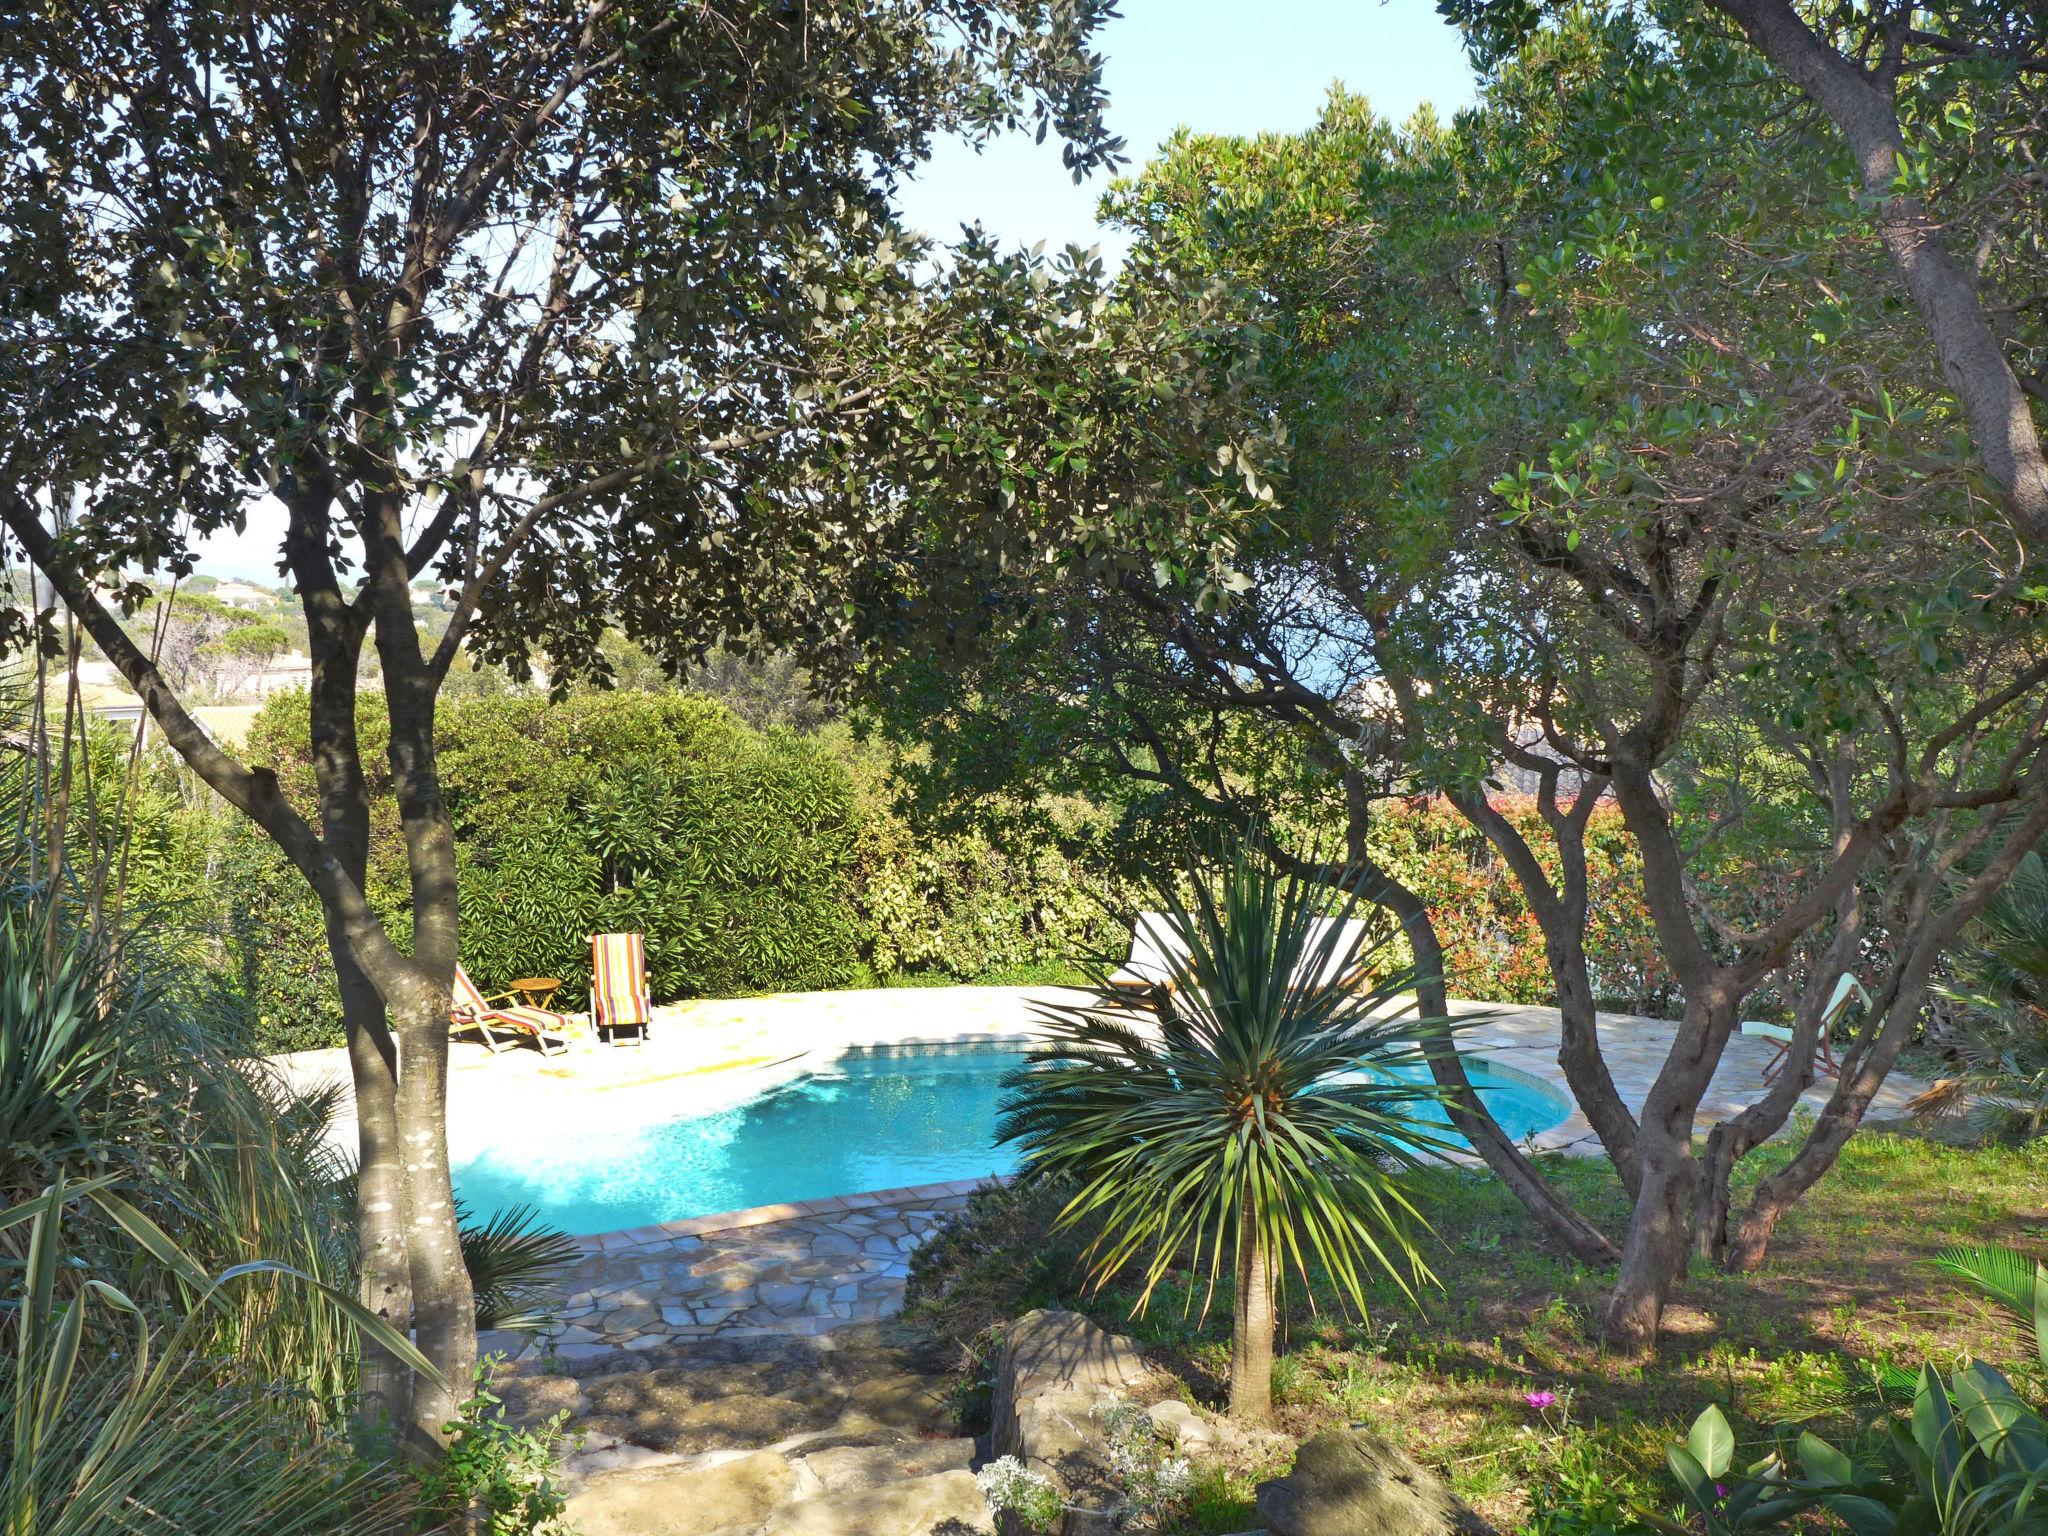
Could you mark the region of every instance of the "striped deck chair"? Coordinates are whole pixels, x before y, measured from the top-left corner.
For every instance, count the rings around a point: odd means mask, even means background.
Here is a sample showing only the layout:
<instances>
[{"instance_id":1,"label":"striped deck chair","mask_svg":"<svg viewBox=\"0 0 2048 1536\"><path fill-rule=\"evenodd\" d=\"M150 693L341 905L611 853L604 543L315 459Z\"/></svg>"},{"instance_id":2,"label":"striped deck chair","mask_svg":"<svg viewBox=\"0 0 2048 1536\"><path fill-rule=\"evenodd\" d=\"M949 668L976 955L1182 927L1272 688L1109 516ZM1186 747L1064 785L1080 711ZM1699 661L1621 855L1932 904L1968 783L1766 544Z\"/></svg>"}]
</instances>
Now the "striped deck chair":
<instances>
[{"instance_id":1,"label":"striped deck chair","mask_svg":"<svg viewBox=\"0 0 2048 1536\"><path fill-rule=\"evenodd\" d=\"M454 971L450 1017L452 1032L477 1031L493 1055L522 1038L530 1038L544 1055L566 1052L570 1038L581 1030L568 1016L519 1003L516 994L508 993L487 999L459 964Z\"/></svg>"},{"instance_id":2,"label":"striped deck chair","mask_svg":"<svg viewBox=\"0 0 2048 1536\"><path fill-rule=\"evenodd\" d=\"M643 936L639 933L591 935L593 960L591 995L592 1019L601 1032L609 1031L615 1043L624 1032L637 1032L636 1044L645 1044L651 1024L651 1003L646 980Z\"/></svg>"}]
</instances>

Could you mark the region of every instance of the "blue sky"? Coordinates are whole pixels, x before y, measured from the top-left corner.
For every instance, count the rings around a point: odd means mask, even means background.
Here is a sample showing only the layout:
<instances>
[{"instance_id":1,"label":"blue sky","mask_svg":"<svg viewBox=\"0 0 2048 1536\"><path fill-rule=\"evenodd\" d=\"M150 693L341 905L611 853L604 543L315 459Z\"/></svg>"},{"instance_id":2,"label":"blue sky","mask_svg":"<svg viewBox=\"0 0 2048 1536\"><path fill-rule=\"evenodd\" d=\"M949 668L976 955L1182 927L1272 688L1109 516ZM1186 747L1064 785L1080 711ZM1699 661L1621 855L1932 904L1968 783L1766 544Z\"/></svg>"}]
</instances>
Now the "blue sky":
<instances>
[{"instance_id":1,"label":"blue sky","mask_svg":"<svg viewBox=\"0 0 2048 1536\"><path fill-rule=\"evenodd\" d=\"M1474 81L1454 31L1437 17L1430 0L1122 0L1124 14L1098 34L1112 129L1123 137L1134 169L1180 126L1229 135L1298 130L1312 123L1331 82L1338 81L1366 96L1383 116L1399 121L1425 100L1446 116L1474 99ZM1121 255L1119 242L1103 239L1093 215L1106 178L1075 185L1061 164L1058 145L1015 134L976 151L959 141L945 141L901 198L906 223L944 241L957 238L960 225L977 221L1004 244L1102 244L1110 261ZM283 515L274 502L252 506L246 534L216 536L198 563L204 573L274 582Z\"/></svg>"},{"instance_id":2,"label":"blue sky","mask_svg":"<svg viewBox=\"0 0 2048 1536\"><path fill-rule=\"evenodd\" d=\"M1309 127L1332 81L1368 97L1380 115L1399 121L1426 100L1445 116L1474 100L1474 80L1455 33L1424 0L1122 0L1123 15L1098 33L1112 129L1125 139L1133 170L1179 127L1238 135ZM1061 164L1057 142L1037 145L1018 134L977 152L958 141L947 141L901 199L907 223L941 239L956 238L959 225L976 220L1005 244L1092 245L1098 238L1094 207L1106 181L1099 175L1077 187ZM1106 256L1121 254L1105 241Z\"/></svg>"}]
</instances>

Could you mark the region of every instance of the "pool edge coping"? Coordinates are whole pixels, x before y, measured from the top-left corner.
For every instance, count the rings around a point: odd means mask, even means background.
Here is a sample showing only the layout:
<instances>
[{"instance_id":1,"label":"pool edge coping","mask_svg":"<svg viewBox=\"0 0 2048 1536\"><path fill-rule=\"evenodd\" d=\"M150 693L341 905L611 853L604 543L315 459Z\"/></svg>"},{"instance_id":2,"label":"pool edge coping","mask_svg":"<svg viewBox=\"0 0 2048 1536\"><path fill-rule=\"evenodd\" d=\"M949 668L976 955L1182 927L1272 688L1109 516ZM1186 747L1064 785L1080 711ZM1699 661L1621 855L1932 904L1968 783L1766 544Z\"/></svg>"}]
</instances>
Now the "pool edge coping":
<instances>
[{"instance_id":1,"label":"pool edge coping","mask_svg":"<svg viewBox=\"0 0 2048 1536\"><path fill-rule=\"evenodd\" d=\"M608 1254L673 1242L682 1238L700 1238L796 1220L964 1197L1005 1181L1003 1174L878 1190L792 1202L775 1203L570 1238L585 1252Z\"/></svg>"}]
</instances>

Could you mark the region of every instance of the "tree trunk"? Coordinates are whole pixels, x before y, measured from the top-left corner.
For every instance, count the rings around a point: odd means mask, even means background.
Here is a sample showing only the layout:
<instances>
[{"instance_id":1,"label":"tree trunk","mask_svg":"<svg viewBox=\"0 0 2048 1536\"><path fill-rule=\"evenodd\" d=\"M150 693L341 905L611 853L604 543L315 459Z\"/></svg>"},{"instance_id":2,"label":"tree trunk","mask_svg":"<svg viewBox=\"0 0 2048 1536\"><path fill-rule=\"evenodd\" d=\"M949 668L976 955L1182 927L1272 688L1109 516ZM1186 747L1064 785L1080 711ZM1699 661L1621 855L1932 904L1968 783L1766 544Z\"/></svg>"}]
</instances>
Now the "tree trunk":
<instances>
[{"instance_id":1,"label":"tree trunk","mask_svg":"<svg viewBox=\"0 0 2048 1536\"><path fill-rule=\"evenodd\" d=\"M1969 270L1943 245L1943 219L1898 186L1907 149L1890 84L1815 34L1788 0L1712 0L1716 7L1736 21L1759 52L1824 110L1839 128L1858 162L1865 194L1878 205L1877 234L1930 332L1942 372L1961 402L1988 477L2000 486L2019 522L2037 537L2048 533L2048 466L2032 409Z\"/></svg>"},{"instance_id":2,"label":"tree trunk","mask_svg":"<svg viewBox=\"0 0 2048 1536\"><path fill-rule=\"evenodd\" d=\"M413 1308L397 1097L397 1059L384 1023L383 1002L343 945L331 945L343 1005L356 1108L359 1152L356 1195L360 1298L365 1307L404 1333L410 1328ZM366 1429L382 1431L410 1423L414 1386L413 1370L367 1338L363 1340L360 1417Z\"/></svg>"},{"instance_id":3,"label":"tree trunk","mask_svg":"<svg viewBox=\"0 0 2048 1536\"><path fill-rule=\"evenodd\" d=\"M1563 873L1563 892L1556 887L1527 841L1482 793L1452 795L1452 803L1501 856L1518 883L1543 936L1560 1016L1559 1063L1578 1105L1599 1138L1626 1191L1634 1198L1639 1180L1636 1124L1614 1083L1600 1049L1594 1001L1584 944L1589 903L1583 817L1590 814L1593 799L1586 799L1582 813L1548 816ZM1598 795L1587 785L1580 796Z\"/></svg>"},{"instance_id":4,"label":"tree trunk","mask_svg":"<svg viewBox=\"0 0 2048 1536\"><path fill-rule=\"evenodd\" d=\"M292 511L286 549L307 618L312 672L309 702L309 734L323 842L357 890L367 890L370 809L357 728L358 674L363 629L334 582L325 547L331 484L298 486L286 499ZM411 1330L413 1309L398 1090L400 1064L383 997L355 955L341 914L324 903L328 943L344 1017L358 1124L357 1225L360 1300L402 1333ZM412 1370L365 1338L360 1383L360 1418L366 1428L379 1432L410 1425L415 1384Z\"/></svg>"},{"instance_id":5,"label":"tree trunk","mask_svg":"<svg viewBox=\"0 0 2048 1536\"><path fill-rule=\"evenodd\" d=\"M404 1129L402 1158L414 1324L418 1346L444 1375L442 1383L423 1378L415 1384L409 1437L417 1454L438 1455L449 1425L473 1390L477 1360L474 1294L460 1249L445 1131L445 1103L448 1047L447 994L417 982L412 994L396 1012L402 1065L398 1086L399 1120Z\"/></svg>"},{"instance_id":6,"label":"tree trunk","mask_svg":"<svg viewBox=\"0 0 2048 1536\"><path fill-rule=\"evenodd\" d=\"M1603 1328L1608 1343L1626 1351L1646 1353L1655 1347L1660 1327L1662 1308L1682 1272L1690 1238L1690 1216L1698 1170L1688 1145L1663 1134L1652 1134L1646 1122L1642 1143L1642 1178L1615 1285L1608 1302Z\"/></svg>"},{"instance_id":7,"label":"tree trunk","mask_svg":"<svg viewBox=\"0 0 2048 1536\"><path fill-rule=\"evenodd\" d=\"M1615 1288L1610 1297L1603 1331L1610 1342L1625 1349L1648 1350L1655 1345L1663 1305L1682 1274L1690 1245L1700 1169L1691 1147L1699 1106L1723 1054L1740 997L1719 973L1693 991L1665 1061L1645 1100L1638 1132L1640 1180Z\"/></svg>"},{"instance_id":8,"label":"tree trunk","mask_svg":"<svg viewBox=\"0 0 2048 1536\"><path fill-rule=\"evenodd\" d=\"M1246 1194L1239 1215L1228 1412L1233 1419L1261 1424L1270 1418L1275 1321L1271 1259L1258 1228L1253 1198Z\"/></svg>"},{"instance_id":9,"label":"tree trunk","mask_svg":"<svg viewBox=\"0 0 2048 1536\"><path fill-rule=\"evenodd\" d=\"M1899 968L1882 1024L1865 1048L1851 1052L1832 1096L1800 1149L1785 1166L1760 1181L1749 1206L1727 1242L1723 1263L1734 1272L1752 1271L1762 1266L1777 1224L1784 1214L1834 1166L1843 1148L1861 1124L1871 1102L1910 1037L1935 957L1943 946L1924 935Z\"/></svg>"},{"instance_id":10,"label":"tree trunk","mask_svg":"<svg viewBox=\"0 0 2048 1536\"><path fill-rule=\"evenodd\" d=\"M454 830L438 777L435 731L438 681L423 659L414 622L400 530L393 505L383 502L374 523L382 532L371 563L377 645L385 676L390 735L388 753L407 855L412 905L412 955L401 988L385 990L399 1036L402 1071L398 1079L416 1342L444 1373L445 1382L417 1384L412 1422L415 1444L426 1454L438 1449L461 1404L471 1395L477 1365L474 1294L460 1249L446 1136L446 1103L451 979L459 954L459 901Z\"/></svg>"},{"instance_id":11,"label":"tree trunk","mask_svg":"<svg viewBox=\"0 0 2048 1536\"><path fill-rule=\"evenodd\" d=\"M1560 1019L1559 1065L1576 1100L1596 1134L1625 1191L1633 1199L1640 1191L1639 1131L1613 1080L1599 1043L1597 1014L1583 942L1583 915L1572 932L1555 940L1546 930L1545 941Z\"/></svg>"},{"instance_id":12,"label":"tree trunk","mask_svg":"<svg viewBox=\"0 0 2048 1536\"><path fill-rule=\"evenodd\" d=\"M1439 1036L1429 1041L1425 1048L1433 1078L1445 1094L1445 1107L1452 1124L1555 1242L1575 1257L1590 1263L1612 1262L1618 1255L1611 1241L1559 1195L1508 1137L1473 1088L1453 1039ZM1375 868L1379 886L1373 895L1399 919L1415 959L1418 1001L1425 1016L1449 1017L1443 952L1424 902L1404 884Z\"/></svg>"}]
</instances>

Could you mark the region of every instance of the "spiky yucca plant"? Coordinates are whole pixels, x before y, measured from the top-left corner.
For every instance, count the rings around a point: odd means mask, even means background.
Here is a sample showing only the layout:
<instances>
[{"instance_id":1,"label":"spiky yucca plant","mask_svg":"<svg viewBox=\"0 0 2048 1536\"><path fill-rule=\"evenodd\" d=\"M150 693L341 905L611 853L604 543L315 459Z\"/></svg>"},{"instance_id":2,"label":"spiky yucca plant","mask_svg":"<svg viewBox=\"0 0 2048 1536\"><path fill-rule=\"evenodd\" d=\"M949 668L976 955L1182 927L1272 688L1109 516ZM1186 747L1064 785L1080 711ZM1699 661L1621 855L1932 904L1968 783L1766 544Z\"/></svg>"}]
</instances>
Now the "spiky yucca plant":
<instances>
[{"instance_id":1,"label":"spiky yucca plant","mask_svg":"<svg viewBox=\"0 0 2048 1536\"><path fill-rule=\"evenodd\" d=\"M1408 1289L1429 1277L1411 1234L1421 1218L1402 1189L1401 1171L1443 1144L1441 1122L1423 1114L1436 1090L1400 1073L1423 1062L1422 1041L1446 1025L1414 1018L1403 1002L1406 977L1359 986L1367 965L1341 921L1317 920L1329 889L1285 876L1241 848L1220 869L1197 871L1184 902L1177 882L1161 882L1157 897L1188 949L1171 960L1171 999L1154 1017L1137 1017L1101 972L1089 1003L1045 1008L1043 1037L1008 1080L999 1139L1020 1145L1026 1172L1067 1176L1079 1189L1058 1218L1063 1227L1091 1219L1100 1225L1084 1256L1096 1288L1136 1265L1143 1273L1140 1310L1168 1270L1190 1260L1203 1273L1205 1310L1225 1274L1234 1280L1230 1412L1255 1421L1269 1416L1274 1320L1291 1276L1305 1284L1318 1267L1363 1314L1367 1274L1384 1269Z\"/></svg>"},{"instance_id":2,"label":"spiky yucca plant","mask_svg":"<svg viewBox=\"0 0 2048 1536\"><path fill-rule=\"evenodd\" d=\"M1922 1120L1965 1120L1979 1135L2002 1140L2029 1141L2048 1132L2048 863L2038 849L2026 856L2006 886L1987 904L1971 927L1967 942L1950 955L1949 965L1958 980L1937 990L1960 1008L1955 1049L1963 1070L1934 1084L1909 1103L1910 1112Z\"/></svg>"}]
</instances>

